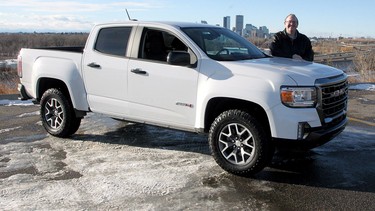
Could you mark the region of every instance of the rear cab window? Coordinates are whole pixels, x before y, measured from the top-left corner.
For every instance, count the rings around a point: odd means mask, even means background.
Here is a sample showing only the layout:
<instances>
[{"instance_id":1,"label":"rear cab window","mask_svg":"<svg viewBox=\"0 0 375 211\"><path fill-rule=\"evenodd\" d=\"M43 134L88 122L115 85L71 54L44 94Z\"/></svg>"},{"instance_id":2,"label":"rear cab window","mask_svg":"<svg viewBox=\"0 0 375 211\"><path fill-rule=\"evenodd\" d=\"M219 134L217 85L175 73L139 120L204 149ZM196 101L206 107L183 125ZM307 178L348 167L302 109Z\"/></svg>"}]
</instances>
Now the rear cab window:
<instances>
[{"instance_id":1,"label":"rear cab window","mask_svg":"<svg viewBox=\"0 0 375 211\"><path fill-rule=\"evenodd\" d=\"M110 28L104 28L99 31L96 42L94 48L97 51L106 54L117 56L125 57L129 39L132 29L132 27L114 27Z\"/></svg>"}]
</instances>

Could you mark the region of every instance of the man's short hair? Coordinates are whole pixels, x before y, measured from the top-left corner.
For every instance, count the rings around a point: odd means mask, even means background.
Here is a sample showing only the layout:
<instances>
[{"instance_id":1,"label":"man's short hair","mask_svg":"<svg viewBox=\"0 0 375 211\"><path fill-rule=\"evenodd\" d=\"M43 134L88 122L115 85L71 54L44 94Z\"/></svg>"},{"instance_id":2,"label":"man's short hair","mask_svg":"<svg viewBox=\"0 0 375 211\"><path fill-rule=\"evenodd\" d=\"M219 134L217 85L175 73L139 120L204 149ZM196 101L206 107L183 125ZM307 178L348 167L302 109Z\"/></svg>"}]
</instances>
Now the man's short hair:
<instances>
[{"instance_id":1,"label":"man's short hair","mask_svg":"<svg viewBox=\"0 0 375 211\"><path fill-rule=\"evenodd\" d=\"M295 14L291 14L293 13L290 14L287 16L286 17L284 20L284 24L285 23L287 18L291 16L295 18L297 21L297 25L299 23L298 19Z\"/></svg>"}]
</instances>

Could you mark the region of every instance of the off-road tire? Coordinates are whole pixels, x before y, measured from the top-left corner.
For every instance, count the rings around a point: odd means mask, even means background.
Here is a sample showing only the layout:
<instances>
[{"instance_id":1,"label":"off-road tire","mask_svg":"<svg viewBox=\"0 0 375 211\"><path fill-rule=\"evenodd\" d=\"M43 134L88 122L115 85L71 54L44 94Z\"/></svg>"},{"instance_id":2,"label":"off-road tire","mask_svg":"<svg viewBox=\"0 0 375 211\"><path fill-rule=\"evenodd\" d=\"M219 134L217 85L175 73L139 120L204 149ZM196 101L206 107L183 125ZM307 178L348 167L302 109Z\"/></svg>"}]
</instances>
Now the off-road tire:
<instances>
[{"instance_id":1,"label":"off-road tire","mask_svg":"<svg viewBox=\"0 0 375 211\"><path fill-rule=\"evenodd\" d=\"M74 110L71 101L59 90L55 88L51 88L44 92L41 99L40 104L41 105L40 110L41 119L43 126L48 133L54 136L63 138L70 136L75 133L78 129L81 122L81 118L76 118Z\"/></svg>"},{"instance_id":2,"label":"off-road tire","mask_svg":"<svg viewBox=\"0 0 375 211\"><path fill-rule=\"evenodd\" d=\"M225 170L236 175L243 176L251 176L265 168L270 162L274 153L274 148L272 144L270 135L266 133L258 121L246 112L239 110L229 110L222 113L215 119L210 128L208 140L212 155L219 166Z\"/></svg>"}]
</instances>

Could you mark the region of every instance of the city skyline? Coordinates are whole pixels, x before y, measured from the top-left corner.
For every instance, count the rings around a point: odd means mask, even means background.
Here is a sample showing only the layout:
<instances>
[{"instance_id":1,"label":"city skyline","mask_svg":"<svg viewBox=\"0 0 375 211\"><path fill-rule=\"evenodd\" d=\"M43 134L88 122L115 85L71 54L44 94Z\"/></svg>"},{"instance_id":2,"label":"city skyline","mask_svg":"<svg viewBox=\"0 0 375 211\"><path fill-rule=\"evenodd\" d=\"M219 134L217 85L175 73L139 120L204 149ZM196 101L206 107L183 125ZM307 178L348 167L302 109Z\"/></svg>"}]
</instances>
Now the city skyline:
<instances>
[{"instance_id":1,"label":"city skyline","mask_svg":"<svg viewBox=\"0 0 375 211\"><path fill-rule=\"evenodd\" d=\"M228 1L218 0L214 2L208 1L189 0L189 2L183 1L162 0L158 1L153 0L127 1L109 0L104 2L99 0L64 0L60 1L50 0L0 0L0 32L89 32L93 25L99 23L125 21L129 19L124 9L129 11L131 18L147 21L170 21L199 22L204 19L208 24L223 26L223 17L231 16L230 24L232 28L235 23L235 15L244 15L244 25L249 22L255 26L267 26L271 34L284 29L283 22L286 16L291 13L296 14L300 21L298 30L310 37L370 37L375 38L375 14L373 10L375 6L375 0L363 0L359 2L348 0L332 0L328 1L318 0L311 3L301 2L296 2L292 0L286 0L282 2L274 0L264 1L249 1L245 3L239 0Z\"/></svg>"},{"instance_id":2,"label":"city skyline","mask_svg":"<svg viewBox=\"0 0 375 211\"><path fill-rule=\"evenodd\" d=\"M247 37L252 37L269 38L270 36L269 30L267 26L258 26L260 27L255 26L250 23L244 23L244 16L242 15L236 15L235 24L234 28L233 26L232 28L230 22L231 18L232 17L228 16L223 17L223 27L231 30L234 31L242 36ZM201 22L206 24L207 22L203 20Z\"/></svg>"}]
</instances>

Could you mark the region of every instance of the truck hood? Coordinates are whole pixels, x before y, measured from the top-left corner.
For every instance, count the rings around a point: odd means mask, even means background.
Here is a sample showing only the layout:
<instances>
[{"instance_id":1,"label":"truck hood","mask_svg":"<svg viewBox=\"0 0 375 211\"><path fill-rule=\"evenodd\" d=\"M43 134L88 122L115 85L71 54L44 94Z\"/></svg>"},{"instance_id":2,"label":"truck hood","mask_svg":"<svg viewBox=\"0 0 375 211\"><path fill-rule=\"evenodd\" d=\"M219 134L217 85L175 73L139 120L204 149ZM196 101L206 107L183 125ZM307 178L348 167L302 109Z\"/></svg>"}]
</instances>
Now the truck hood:
<instances>
[{"instance_id":1,"label":"truck hood","mask_svg":"<svg viewBox=\"0 0 375 211\"><path fill-rule=\"evenodd\" d=\"M343 73L343 71L329 66L311 62L290 59L284 58L264 58L262 59L244 60L240 61L228 62L221 62L221 64L232 70L232 74L239 74L243 75L263 77L274 76L275 74L280 75L280 74L288 76L295 81L297 85L310 85L314 84L316 79L330 77L339 75Z\"/></svg>"}]
</instances>

